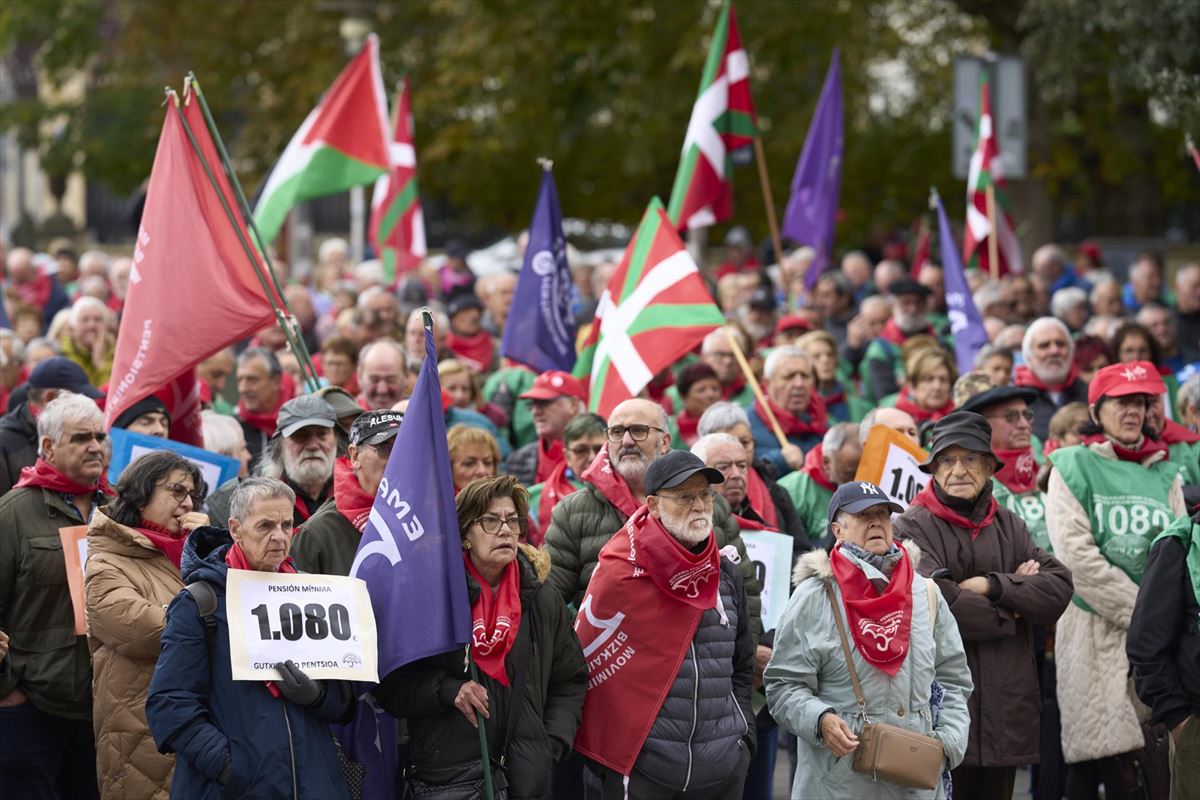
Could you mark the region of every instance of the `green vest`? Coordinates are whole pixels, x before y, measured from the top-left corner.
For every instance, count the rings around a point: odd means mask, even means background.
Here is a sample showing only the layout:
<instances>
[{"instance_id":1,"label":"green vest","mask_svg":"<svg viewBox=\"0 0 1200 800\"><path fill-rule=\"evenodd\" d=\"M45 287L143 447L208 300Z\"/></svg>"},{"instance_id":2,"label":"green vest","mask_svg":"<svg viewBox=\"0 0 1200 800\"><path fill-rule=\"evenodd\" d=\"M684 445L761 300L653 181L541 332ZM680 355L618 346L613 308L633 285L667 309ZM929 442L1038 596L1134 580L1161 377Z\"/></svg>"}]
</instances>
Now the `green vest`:
<instances>
[{"instance_id":1,"label":"green vest","mask_svg":"<svg viewBox=\"0 0 1200 800\"><path fill-rule=\"evenodd\" d=\"M880 338L876 338L868 345L859 368L859 374L861 389L864 397L868 400L880 400L870 396L870 374L872 361L883 361L891 368L895 376L897 385L902 385L904 380L903 366L899 346L890 341Z\"/></svg>"},{"instance_id":2,"label":"green vest","mask_svg":"<svg viewBox=\"0 0 1200 800\"><path fill-rule=\"evenodd\" d=\"M1036 489L1018 494L1014 493L993 476L993 495L1000 506L1005 508L1023 520L1034 543L1048 553L1054 552L1048 536L1043 494Z\"/></svg>"},{"instance_id":3,"label":"green vest","mask_svg":"<svg viewBox=\"0 0 1200 800\"><path fill-rule=\"evenodd\" d=\"M1181 442L1169 446L1169 457L1170 461L1177 464L1181 469L1184 483L1190 485L1200 485L1200 443L1189 443Z\"/></svg>"},{"instance_id":4,"label":"green vest","mask_svg":"<svg viewBox=\"0 0 1200 800\"><path fill-rule=\"evenodd\" d=\"M809 538L815 544L828 535L828 509L833 493L819 484L801 471L793 471L779 480L778 485L786 491L799 515L805 524Z\"/></svg>"},{"instance_id":5,"label":"green vest","mask_svg":"<svg viewBox=\"0 0 1200 800\"><path fill-rule=\"evenodd\" d=\"M1050 460L1075 498L1088 514L1093 538L1103 556L1136 583L1140 583L1148 550L1155 537L1171 524L1174 517L1169 500L1170 490L1180 470L1179 465L1164 459L1147 466L1131 462L1109 459L1095 453L1086 446L1079 445L1056 450L1050 454ZM1073 599L1078 606L1090 612L1091 608L1076 595Z\"/></svg>"},{"instance_id":6,"label":"green vest","mask_svg":"<svg viewBox=\"0 0 1200 800\"><path fill-rule=\"evenodd\" d=\"M1177 519L1155 539L1155 543L1167 537L1175 537L1181 540L1186 552L1186 564L1191 585L1196 598L1200 598L1200 526L1196 525L1189 516L1182 516Z\"/></svg>"}]
</instances>

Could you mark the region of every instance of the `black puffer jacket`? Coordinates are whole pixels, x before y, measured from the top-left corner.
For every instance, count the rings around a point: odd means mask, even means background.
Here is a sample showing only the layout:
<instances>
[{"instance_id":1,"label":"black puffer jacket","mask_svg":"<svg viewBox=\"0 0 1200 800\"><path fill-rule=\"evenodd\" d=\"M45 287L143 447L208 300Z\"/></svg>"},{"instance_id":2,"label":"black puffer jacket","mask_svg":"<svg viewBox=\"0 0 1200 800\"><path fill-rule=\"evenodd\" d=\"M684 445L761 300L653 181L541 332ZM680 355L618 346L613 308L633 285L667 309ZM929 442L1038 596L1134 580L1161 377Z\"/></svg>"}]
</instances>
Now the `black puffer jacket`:
<instances>
[{"instance_id":1,"label":"black puffer jacket","mask_svg":"<svg viewBox=\"0 0 1200 800\"><path fill-rule=\"evenodd\" d=\"M750 697L755 648L748 617L746 597L740 567L723 555L721 559L720 604L702 614L696 633L633 768L656 783L680 791L705 789L724 782L737 766L745 748L752 758L756 742L756 730Z\"/></svg>"},{"instance_id":2,"label":"black puffer jacket","mask_svg":"<svg viewBox=\"0 0 1200 800\"><path fill-rule=\"evenodd\" d=\"M36 423L27 403L23 403L7 414L0 418L0 497L8 492L19 479L22 468L34 465L37 457L37 436Z\"/></svg>"},{"instance_id":3,"label":"black puffer jacket","mask_svg":"<svg viewBox=\"0 0 1200 800\"><path fill-rule=\"evenodd\" d=\"M553 763L569 754L581 717L587 678L582 651L566 609L555 590L543 584L549 565L546 554L523 545L517 557L520 569L522 614L518 638L505 659L511 686L505 687L481 672L478 680L488 691L490 716L485 725L493 762L506 755L510 800L549 798L551 794L550 772ZM460 649L412 663L387 675L374 693L391 715L407 719L409 735L409 763L416 778L424 771L468 764L480 759L478 733L453 704L458 691L468 679L464 651ZM512 711L511 688L515 684L514 663L522 648L529 648L524 694L510 743L502 743ZM468 589L473 604L481 589L469 574Z\"/></svg>"}]
</instances>

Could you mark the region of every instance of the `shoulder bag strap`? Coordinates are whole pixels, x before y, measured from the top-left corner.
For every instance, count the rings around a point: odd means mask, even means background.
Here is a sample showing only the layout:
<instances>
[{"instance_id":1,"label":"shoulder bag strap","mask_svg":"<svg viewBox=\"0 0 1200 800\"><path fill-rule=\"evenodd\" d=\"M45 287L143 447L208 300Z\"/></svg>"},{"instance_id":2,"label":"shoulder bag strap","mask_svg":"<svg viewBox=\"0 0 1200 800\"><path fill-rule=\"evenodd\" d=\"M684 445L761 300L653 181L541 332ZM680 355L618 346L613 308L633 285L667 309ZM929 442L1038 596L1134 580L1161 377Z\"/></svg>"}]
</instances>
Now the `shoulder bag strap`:
<instances>
[{"instance_id":1,"label":"shoulder bag strap","mask_svg":"<svg viewBox=\"0 0 1200 800\"><path fill-rule=\"evenodd\" d=\"M831 604L835 622L837 626L841 645L846 661L856 699L863 721L867 722L867 708L857 673L854 665L846 631L831 580L827 580L823 583Z\"/></svg>"},{"instance_id":2,"label":"shoulder bag strap","mask_svg":"<svg viewBox=\"0 0 1200 800\"><path fill-rule=\"evenodd\" d=\"M936 623L938 606L937 595L940 591L935 581L929 578L925 578L928 606L931 623L931 631Z\"/></svg>"}]
</instances>

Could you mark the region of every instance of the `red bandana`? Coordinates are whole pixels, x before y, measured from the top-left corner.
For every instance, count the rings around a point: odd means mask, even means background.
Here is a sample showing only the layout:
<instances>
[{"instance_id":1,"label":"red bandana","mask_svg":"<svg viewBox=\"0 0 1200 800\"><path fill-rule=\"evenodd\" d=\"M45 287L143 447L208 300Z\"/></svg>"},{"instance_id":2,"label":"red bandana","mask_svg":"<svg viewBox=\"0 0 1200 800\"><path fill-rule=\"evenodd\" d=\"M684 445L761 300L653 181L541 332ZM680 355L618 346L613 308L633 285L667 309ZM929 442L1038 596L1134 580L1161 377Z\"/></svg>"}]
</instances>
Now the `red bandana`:
<instances>
[{"instance_id":1,"label":"red bandana","mask_svg":"<svg viewBox=\"0 0 1200 800\"><path fill-rule=\"evenodd\" d=\"M853 640L861 656L872 665L891 676L896 676L909 651L913 602L911 590L913 575L912 563L905 549L900 547L901 557L894 569L886 590L881 595L859 566L840 553L840 546L834 548L830 556L833 573L841 592L845 610Z\"/></svg>"},{"instance_id":2,"label":"red bandana","mask_svg":"<svg viewBox=\"0 0 1200 800\"><path fill-rule=\"evenodd\" d=\"M756 470L751 465L746 478L746 498L751 508L763 521L770 530L779 530L778 513L766 483Z\"/></svg>"},{"instance_id":3,"label":"red bandana","mask_svg":"<svg viewBox=\"0 0 1200 800\"><path fill-rule=\"evenodd\" d=\"M996 479L1015 494L1022 494L1033 490L1036 486L1036 480L1038 468L1031 446L1023 449L1001 450L994 450L994 455L1005 465L993 475Z\"/></svg>"},{"instance_id":4,"label":"red bandana","mask_svg":"<svg viewBox=\"0 0 1200 800\"><path fill-rule=\"evenodd\" d=\"M278 413L283 404L294 397L296 393L295 383L289 373L281 373L279 395L277 403L273 410L268 412L253 412L248 410L243 401L239 400L237 411L237 417L242 421L261 431L268 437L274 434L277 424Z\"/></svg>"},{"instance_id":5,"label":"red bandana","mask_svg":"<svg viewBox=\"0 0 1200 800\"><path fill-rule=\"evenodd\" d=\"M823 444L819 444L806 453L804 464L801 471L821 487L831 492L835 492L837 487L826 475L823 465Z\"/></svg>"},{"instance_id":6,"label":"red bandana","mask_svg":"<svg viewBox=\"0 0 1200 800\"><path fill-rule=\"evenodd\" d=\"M1164 420L1164 427L1160 434L1161 441L1169 446L1174 444L1185 443L1189 444L1193 443L1200 442L1200 434L1194 433L1186 427L1170 419Z\"/></svg>"},{"instance_id":7,"label":"red bandana","mask_svg":"<svg viewBox=\"0 0 1200 800\"><path fill-rule=\"evenodd\" d=\"M464 337L451 332L446 335L446 346L471 369L476 372L482 372L490 368L494 352L494 342L488 331L480 330L476 334Z\"/></svg>"},{"instance_id":8,"label":"red bandana","mask_svg":"<svg viewBox=\"0 0 1200 800\"><path fill-rule=\"evenodd\" d=\"M932 326L927 325L925 329L915 333L905 333L898 325L894 318L890 318L881 330L879 336L884 339L898 346L903 344L912 336L923 334L937 336Z\"/></svg>"},{"instance_id":9,"label":"red bandana","mask_svg":"<svg viewBox=\"0 0 1200 800\"><path fill-rule=\"evenodd\" d=\"M610 460L607 447L604 447L580 477L584 481L596 487L620 513L629 518L636 512L639 506L626 482L615 470Z\"/></svg>"},{"instance_id":10,"label":"red bandana","mask_svg":"<svg viewBox=\"0 0 1200 800\"><path fill-rule=\"evenodd\" d=\"M181 564L181 557L188 531L182 531L177 535L160 526L147 520L142 519L136 529L141 533L158 549L164 553L178 570Z\"/></svg>"},{"instance_id":11,"label":"red bandana","mask_svg":"<svg viewBox=\"0 0 1200 800\"><path fill-rule=\"evenodd\" d=\"M675 419L682 441L689 447L699 438L698 431L699 418L691 416L686 409L678 414Z\"/></svg>"},{"instance_id":12,"label":"red bandana","mask_svg":"<svg viewBox=\"0 0 1200 800\"><path fill-rule=\"evenodd\" d=\"M84 495L99 491L110 496L114 494L103 472L97 482L90 485L81 484L76 482L40 457L38 457L34 466L22 468L18 482L13 487L14 489L27 487L42 488L74 496Z\"/></svg>"},{"instance_id":13,"label":"red bandana","mask_svg":"<svg viewBox=\"0 0 1200 800\"><path fill-rule=\"evenodd\" d=\"M1077 369L1073 364L1063 383L1051 386L1046 384L1034 374L1028 366L1023 365L1017 367L1014 374L1014 382L1016 386L1028 387L1055 393L1061 393L1071 386L1078 378Z\"/></svg>"},{"instance_id":14,"label":"red bandana","mask_svg":"<svg viewBox=\"0 0 1200 800\"><path fill-rule=\"evenodd\" d=\"M781 408L768 397L764 396L770 408L783 431L787 437L810 436L823 436L828 429L826 409L823 401L817 393L813 391L810 395L809 405L806 411L809 422ZM754 411L764 423L768 423L769 418L757 398L753 407Z\"/></svg>"},{"instance_id":15,"label":"red bandana","mask_svg":"<svg viewBox=\"0 0 1200 800\"><path fill-rule=\"evenodd\" d=\"M364 491L354 473L347 457L342 457L335 460L333 474L333 495L337 511L361 533L365 526L372 508L374 497Z\"/></svg>"},{"instance_id":16,"label":"red bandana","mask_svg":"<svg viewBox=\"0 0 1200 800\"><path fill-rule=\"evenodd\" d=\"M996 514L998 505L994 496L989 498L987 509L983 519L978 523L974 522L949 508L938 499L934 491L934 481L930 481L914 498L911 504L927 508L933 515L953 526L970 531L972 540L976 539L982 529L991 524Z\"/></svg>"},{"instance_id":17,"label":"red bandana","mask_svg":"<svg viewBox=\"0 0 1200 800\"><path fill-rule=\"evenodd\" d=\"M918 424L927 421L940 419L955 410L953 399L949 399L943 407L935 410L928 410L918 405L911 399L909 386L902 388L896 401L895 408L909 413Z\"/></svg>"},{"instance_id":18,"label":"red bandana","mask_svg":"<svg viewBox=\"0 0 1200 800\"><path fill-rule=\"evenodd\" d=\"M468 573L478 582L480 592L472 608L472 641L470 647L472 658L482 671L505 686L509 686L510 682L505 667L505 657L512 648L518 635L522 611L520 596L519 566L515 558L505 569L495 593L478 571L471 560L469 553L464 552L463 557Z\"/></svg>"},{"instance_id":19,"label":"red bandana","mask_svg":"<svg viewBox=\"0 0 1200 800\"><path fill-rule=\"evenodd\" d=\"M562 439L547 441L539 436L538 443L535 483L541 483L547 480L556 467L565 463L565 447Z\"/></svg>"},{"instance_id":20,"label":"red bandana","mask_svg":"<svg viewBox=\"0 0 1200 800\"><path fill-rule=\"evenodd\" d=\"M253 570L254 568L250 565L240 544L235 543L227 552L225 558L226 563L230 569L234 569ZM278 573L297 573L291 558L287 557L279 566L275 571Z\"/></svg>"},{"instance_id":21,"label":"red bandana","mask_svg":"<svg viewBox=\"0 0 1200 800\"><path fill-rule=\"evenodd\" d=\"M576 491L575 487L566 476L568 466L565 460L556 466L549 476L544 480L537 511L537 523L536 530L531 528L528 535L528 542L536 547L540 547L544 539L545 532L549 525L554 507L561 500Z\"/></svg>"},{"instance_id":22,"label":"red bandana","mask_svg":"<svg viewBox=\"0 0 1200 800\"><path fill-rule=\"evenodd\" d=\"M1095 434L1083 437L1082 444L1087 445L1108 442L1112 444L1114 452L1119 460L1141 464L1155 452L1162 452L1165 456L1169 456L1169 447L1162 441L1153 439L1147 436L1143 437L1142 443L1138 449L1126 448L1103 434Z\"/></svg>"}]
</instances>

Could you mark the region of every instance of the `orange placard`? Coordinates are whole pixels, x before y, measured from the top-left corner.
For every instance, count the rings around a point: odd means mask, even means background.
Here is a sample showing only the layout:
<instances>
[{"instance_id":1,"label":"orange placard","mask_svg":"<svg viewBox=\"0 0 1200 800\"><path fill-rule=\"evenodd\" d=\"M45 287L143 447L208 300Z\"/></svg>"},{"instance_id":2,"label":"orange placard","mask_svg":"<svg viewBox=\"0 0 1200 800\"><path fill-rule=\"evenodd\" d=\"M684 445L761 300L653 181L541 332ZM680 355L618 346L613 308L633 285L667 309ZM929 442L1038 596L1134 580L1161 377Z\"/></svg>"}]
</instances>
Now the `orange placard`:
<instances>
[{"instance_id":1,"label":"orange placard","mask_svg":"<svg viewBox=\"0 0 1200 800\"><path fill-rule=\"evenodd\" d=\"M61 539L69 589L73 606L76 635L83 635L87 633L83 593L84 567L86 563L88 525L59 528L59 534Z\"/></svg>"},{"instance_id":2,"label":"orange placard","mask_svg":"<svg viewBox=\"0 0 1200 800\"><path fill-rule=\"evenodd\" d=\"M906 509L914 497L928 482L931 476L919 470L918 465L925 461L927 453L901 432L878 424L870 430L855 477L856 481L866 481L878 486L895 502Z\"/></svg>"}]
</instances>

